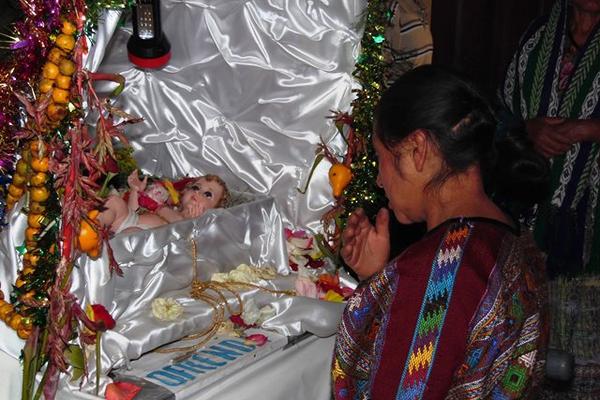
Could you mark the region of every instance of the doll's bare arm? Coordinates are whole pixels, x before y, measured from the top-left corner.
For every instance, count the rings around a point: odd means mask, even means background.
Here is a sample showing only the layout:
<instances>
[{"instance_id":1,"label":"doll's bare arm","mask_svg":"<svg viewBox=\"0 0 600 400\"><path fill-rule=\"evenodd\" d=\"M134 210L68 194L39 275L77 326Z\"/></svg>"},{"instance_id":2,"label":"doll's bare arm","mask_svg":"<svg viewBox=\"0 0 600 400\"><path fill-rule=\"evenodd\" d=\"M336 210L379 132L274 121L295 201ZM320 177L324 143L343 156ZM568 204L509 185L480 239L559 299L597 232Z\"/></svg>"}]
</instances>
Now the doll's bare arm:
<instances>
[{"instance_id":1,"label":"doll's bare arm","mask_svg":"<svg viewBox=\"0 0 600 400\"><path fill-rule=\"evenodd\" d=\"M138 174L138 170L136 169L129 175L127 180L130 190L128 201L128 208L133 211L136 211L139 207L139 192L145 190L147 183L147 176L142 180L140 180Z\"/></svg>"},{"instance_id":2,"label":"doll's bare arm","mask_svg":"<svg viewBox=\"0 0 600 400\"><path fill-rule=\"evenodd\" d=\"M184 217L181 212L175 209L168 207L162 207L162 208L157 209L156 214L165 220L169 223L180 221L184 219Z\"/></svg>"}]
</instances>

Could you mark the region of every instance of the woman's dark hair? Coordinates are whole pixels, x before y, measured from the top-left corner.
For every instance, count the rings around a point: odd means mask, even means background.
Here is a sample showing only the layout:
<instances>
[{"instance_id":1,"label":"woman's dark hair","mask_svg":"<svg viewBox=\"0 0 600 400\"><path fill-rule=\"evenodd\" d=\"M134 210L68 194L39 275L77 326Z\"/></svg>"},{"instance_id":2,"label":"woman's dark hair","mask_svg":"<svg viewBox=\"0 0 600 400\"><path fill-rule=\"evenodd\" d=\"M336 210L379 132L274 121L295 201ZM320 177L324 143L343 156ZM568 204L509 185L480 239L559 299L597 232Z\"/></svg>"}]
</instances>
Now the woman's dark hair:
<instances>
[{"instance_id":1,"label":"woman's dark hair","mask_svg":"<svg viewBox=\"0 0 600 400\"><path fill-rule=\"evenodd\" d=\"M521 202L532 202L539 201L538 195L544 190L532 193L530 183L545 185L549 175L549 168L546 160L539 156L525 140L524 135L510 135L496 146L495 138L497 122L490 104L472 82L443 67L429 65L416 68L404 74L389 88L384 92L376 109L374 133L386 148L392 150L409 135L416 130L421 129L427 132L435 143L444 161L444 166L437 176L430 182L429 187L437 187L451 176L463 172L473 165L479 165L486 187L510 193L510 197Z\"/></svg>"}]
</instances>

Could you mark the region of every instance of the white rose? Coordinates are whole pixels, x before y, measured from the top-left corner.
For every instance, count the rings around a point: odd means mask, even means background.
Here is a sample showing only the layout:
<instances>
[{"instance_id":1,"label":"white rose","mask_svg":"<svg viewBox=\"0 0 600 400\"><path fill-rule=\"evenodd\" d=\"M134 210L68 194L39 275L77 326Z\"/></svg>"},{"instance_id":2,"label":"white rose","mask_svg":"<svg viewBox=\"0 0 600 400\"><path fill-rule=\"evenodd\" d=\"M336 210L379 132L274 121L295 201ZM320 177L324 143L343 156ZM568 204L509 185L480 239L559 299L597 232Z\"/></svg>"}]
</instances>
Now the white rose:
<instances>
[{"instance_id":1,"label":"white rose","mask_svg":"<svg viewBox=\"0 0 600 400\"><path fill-rule=\"evenodd\" d=\"M172 321L177 319L182 316L183 312L183 308L175 299L171 298L155 298L151 304L153 316L161 320L166 321Z\"/></svg>"}]
</instances>

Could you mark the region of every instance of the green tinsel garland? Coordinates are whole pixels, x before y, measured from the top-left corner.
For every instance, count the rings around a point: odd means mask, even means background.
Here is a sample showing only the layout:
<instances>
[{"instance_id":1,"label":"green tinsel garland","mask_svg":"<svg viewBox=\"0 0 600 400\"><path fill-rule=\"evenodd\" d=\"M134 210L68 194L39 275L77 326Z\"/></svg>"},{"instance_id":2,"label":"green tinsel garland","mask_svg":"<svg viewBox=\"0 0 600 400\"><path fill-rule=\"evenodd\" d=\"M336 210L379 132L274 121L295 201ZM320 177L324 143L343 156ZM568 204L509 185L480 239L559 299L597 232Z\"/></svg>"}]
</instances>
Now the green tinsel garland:
<instances>
[{"instance_id":1,"label":"green tinsel garland","mask_svg":"<svg viewBox=\"0 0 600 400\"><path fill-rule=\"evenodd\" d=\"M343 227L350 212L359 207L363 208L369 217L373 217L386 201L383 191L375 185L378 171L371 140L373 114L384 87L384 73L386 69L386 64L383 53L386 27L390 20L392 13L386 0L373 0L368 3L366 11L365 29L361 43L362 50L357 62L355 70L353 74L361 84L362 88L356 92L357 97L352 104L353 129L358 136L364 139L366 146L366 151L358 155L351 165L353 179L344 192L345 201L343 213L340 218Z\"/></svg>"}]
</instances>

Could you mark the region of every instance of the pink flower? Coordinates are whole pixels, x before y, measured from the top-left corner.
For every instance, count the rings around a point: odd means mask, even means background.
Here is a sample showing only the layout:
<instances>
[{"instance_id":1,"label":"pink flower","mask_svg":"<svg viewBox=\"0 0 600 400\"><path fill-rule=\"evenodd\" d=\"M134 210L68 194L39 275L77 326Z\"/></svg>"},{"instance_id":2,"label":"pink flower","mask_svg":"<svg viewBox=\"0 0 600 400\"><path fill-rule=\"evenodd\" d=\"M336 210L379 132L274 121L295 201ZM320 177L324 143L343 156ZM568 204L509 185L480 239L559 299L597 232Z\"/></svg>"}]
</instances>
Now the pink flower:
<instances>
[{"instance_id":1,"label":"pink flower","mask_svg":"<svg viewBox=\"0 0 600 400\"><path fill-rule=\"evenodd\" d=\"M314 282L312 282L309 278L300 276L295 280L295 289L298 295L307 297L312 298L318 298L318 292L317 287Z\"/></svg>"}]
</instances>

